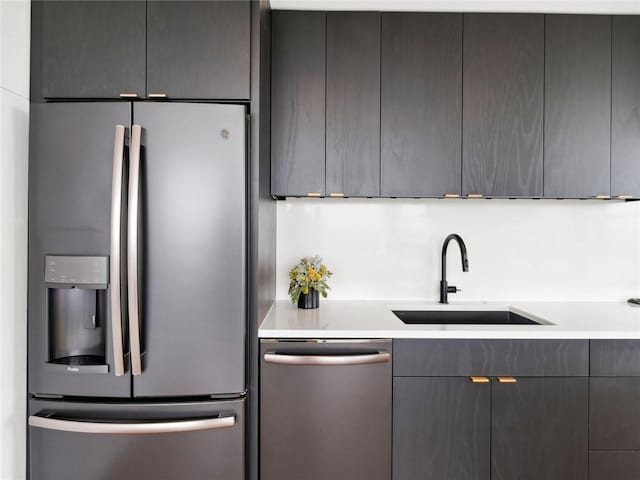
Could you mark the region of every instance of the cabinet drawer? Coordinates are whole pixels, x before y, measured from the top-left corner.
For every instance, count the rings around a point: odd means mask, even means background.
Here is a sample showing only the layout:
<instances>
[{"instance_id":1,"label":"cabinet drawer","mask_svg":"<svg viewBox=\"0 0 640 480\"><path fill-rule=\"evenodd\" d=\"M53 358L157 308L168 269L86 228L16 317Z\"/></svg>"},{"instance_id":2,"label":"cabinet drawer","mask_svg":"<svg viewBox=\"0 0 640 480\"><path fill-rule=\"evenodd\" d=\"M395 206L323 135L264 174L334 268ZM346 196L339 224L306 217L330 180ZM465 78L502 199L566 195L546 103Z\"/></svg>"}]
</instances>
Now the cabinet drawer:
<instances>
[{"instance_id":1,"label":"cabinet drawer","mask_svg":"<svg viewBox=\"0 0 640 480\"><path fill-rule=\"evenodd\" d=\"M590 468L590 480L637 480L640 476L640 452L590 452L589 458Z\"/></svg>"},{"instance_id":2,"label":"cabinet drawer","mask_svg":"<svg viewBox=\"0 0 640 480\"><path fill-rule=\"evenodd\" d=\"M640 376L640 340L591 340L590 345L590 376Z\"/></svg>"},{"instance_id":3,"label":"cabinet drawer","mask_svg":"<svg viewBox=\"0 0 640 480\"><path fill-rule=\"evenodd\" d=\"M590 378L590 450L640 450L640 378Z\"/></svg>"},{"instance_id":4,"label":"cabinet drawer","mask_svg":"<svg viewBox=\"0 0 640 480\"><path fill-rule=\"evenodd\" d=\"M526 376L588 376L588 340L464 340L404 339L394 341L394 376L460 376L481 375L492 376L503 375Z\"/></svg>"}]
</instances>

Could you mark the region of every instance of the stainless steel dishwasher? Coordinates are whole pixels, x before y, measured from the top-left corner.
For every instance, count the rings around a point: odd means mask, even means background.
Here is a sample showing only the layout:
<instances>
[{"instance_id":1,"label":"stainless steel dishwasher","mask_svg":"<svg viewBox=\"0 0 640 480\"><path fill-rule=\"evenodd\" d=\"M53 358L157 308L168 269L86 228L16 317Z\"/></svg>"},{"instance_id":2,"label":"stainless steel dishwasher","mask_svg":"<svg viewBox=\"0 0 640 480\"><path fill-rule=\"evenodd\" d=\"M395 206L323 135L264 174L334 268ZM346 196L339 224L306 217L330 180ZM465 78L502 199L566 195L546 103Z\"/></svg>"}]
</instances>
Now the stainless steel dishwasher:
<instances>
[{"instance_id":1,"label":"stainless steel dishwasher","mask_svg":"<svg viewBox=\"0 0 640 480\"><path fill-rule=\"evenodd\" d=\"M392 402L392 340L261 340L260 443L261 480L345 480L350 479L391 480Z\"/></svg>"}]
</instances>

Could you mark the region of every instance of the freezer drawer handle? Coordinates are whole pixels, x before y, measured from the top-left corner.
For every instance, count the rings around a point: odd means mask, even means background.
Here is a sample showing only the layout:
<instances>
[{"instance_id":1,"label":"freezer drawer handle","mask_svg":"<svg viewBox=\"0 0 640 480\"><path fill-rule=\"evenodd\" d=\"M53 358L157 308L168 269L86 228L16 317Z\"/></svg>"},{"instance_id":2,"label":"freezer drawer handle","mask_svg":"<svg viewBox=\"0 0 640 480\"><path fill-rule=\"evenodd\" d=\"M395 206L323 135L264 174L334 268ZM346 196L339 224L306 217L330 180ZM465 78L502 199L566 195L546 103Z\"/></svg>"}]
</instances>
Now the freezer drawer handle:
<instances>
[{"instance_id":1,"label":"freezer drawer handle","mask_svg":"<svg viewBox=\"0 0 640 480\"><path fill-rule=\"evenodd\" d=\"M51 418L34 415L29 417L28 422L30 426L40 428L52 430L78 433L101 434L151 434L187 432L235 427L235 415L212 418L163 422L123 423L97 422Z\"/></svg>"},{"instance_id":2,"label":"freezer drawer handle","mask_svg":"<svg viewBox=\"0 0 640 480\"><path fill-rule=\"evenodd\" d=\"M140 336L139 307L138 253L139 255L138 236L139 207L140 165L141 135L141 125L133 125L131 138L129 183L128 200L127 250L129 327L129 333L131 356L131 366L133 375L140 375L142 371Z\"/></svg>"},{"instance_id":3,"label":"freezer drawer handle","mask_svg":"<svg viewBox=\"0 0 640 480\"><path fill-rule=\"evenodd\" d=\"M111 200L111 249L110 256L111 320L113 343L114 366L115 376L124 376L124 362L122 328L122 300L120 267L121 263L121 234L123 178L123 165L124 147L125 127L121 125L115 125L115 132Z\"/></svg>"},{"instance_id":4,"label":"freezer drawer handle","mask_svg":"<svg viewBox=\"0 0 640 480\"><path fill-rule=\"evenodd\" d=\"M381 351L376 353L366 354L344 355L313 355L283 354L272 352L268 352L264 354L264 361L268 363L291 365L331 366L371 364L376 363L386 363L390 361L391 355L387 352Z\"/></svg>"}]
</instances>

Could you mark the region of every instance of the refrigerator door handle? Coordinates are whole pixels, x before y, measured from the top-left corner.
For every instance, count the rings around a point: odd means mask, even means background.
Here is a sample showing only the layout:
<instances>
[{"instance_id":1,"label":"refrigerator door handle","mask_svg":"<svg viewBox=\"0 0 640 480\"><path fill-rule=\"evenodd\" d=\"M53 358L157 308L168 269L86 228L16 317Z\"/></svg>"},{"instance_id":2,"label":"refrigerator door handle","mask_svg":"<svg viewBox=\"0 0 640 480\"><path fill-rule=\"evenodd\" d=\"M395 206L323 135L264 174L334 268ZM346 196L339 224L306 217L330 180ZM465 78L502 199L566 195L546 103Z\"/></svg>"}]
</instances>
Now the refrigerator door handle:
<instances>
[{"instance_id":1,"label":"refrigerator door handle","mask_svg":"<svg viewBox=\"0 0 640 480\"><path fill-rule=\"evenodd\" d=\"M124 125L115 125L112 183L111 202L111 248L110 255L111 321L115 376L124 376L124 361L122 327L122 308L121 273L120 269L121 263L121 237L122 215L123 167L125 129Z\"/></svg>"},{"instance_id":2,"label":"refrigerator door handle","mask_svg":"<svg viewBox=\"0 0 640 480\"><path fill-rule=\"evenodd\" d=\"M33 427L59 431L79 433L96 434L155 434L188 432L226 428L235 426L235 415L187 420L131 423L99 422L87 420L71 420L34 415L29 417L28 424Z\"/></svg>"},{"instance_id":3,"label":"refrigerator door handle","mask_svg":"<svg viewBox=\"0 0 640 480\"><path fill-rule=\"evenodd\" d=\"M139 279L138 270L139 250L138 239L140 170L141 134L141 126L133 124L131 138L128 201L127 250L129 328L132 375L138 375L142 373L139 311Z\"/></svg>"},{"instance_id":4,"label":"refrigerator door handle","mask_svg":"<svg viewBox=\"0 0 640 480\"><path fill-rule=\"evenodd\" d=\"M390 361L391 355L387 352L382 351L368 354L338 355L323 355L301 354L284 354L273 352L268 352L264 354L264 361L268 363L288 365L328 366L357 365L379 363L386 363Z\"/></svg>"}]
</instances>

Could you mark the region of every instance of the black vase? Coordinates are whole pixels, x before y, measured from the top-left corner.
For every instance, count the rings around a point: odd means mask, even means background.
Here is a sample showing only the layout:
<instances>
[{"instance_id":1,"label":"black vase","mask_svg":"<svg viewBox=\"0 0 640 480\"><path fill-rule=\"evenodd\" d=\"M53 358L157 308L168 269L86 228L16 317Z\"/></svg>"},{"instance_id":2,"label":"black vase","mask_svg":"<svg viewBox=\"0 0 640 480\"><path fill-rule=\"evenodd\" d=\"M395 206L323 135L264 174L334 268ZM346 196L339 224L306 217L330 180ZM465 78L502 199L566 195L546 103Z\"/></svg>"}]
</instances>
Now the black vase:
<instances>
[{"instance_id":1,"label":"black vase","mask_svg":"<svg viewBox=\"0 0 640 480\"><path fill-rule=\"evenodd\" d=\"M305 309L315 309L319 307L319 292L314 289L310 289L308 294L301 293L298 299L298 308Z\"/></svg>"}]
</instances>

